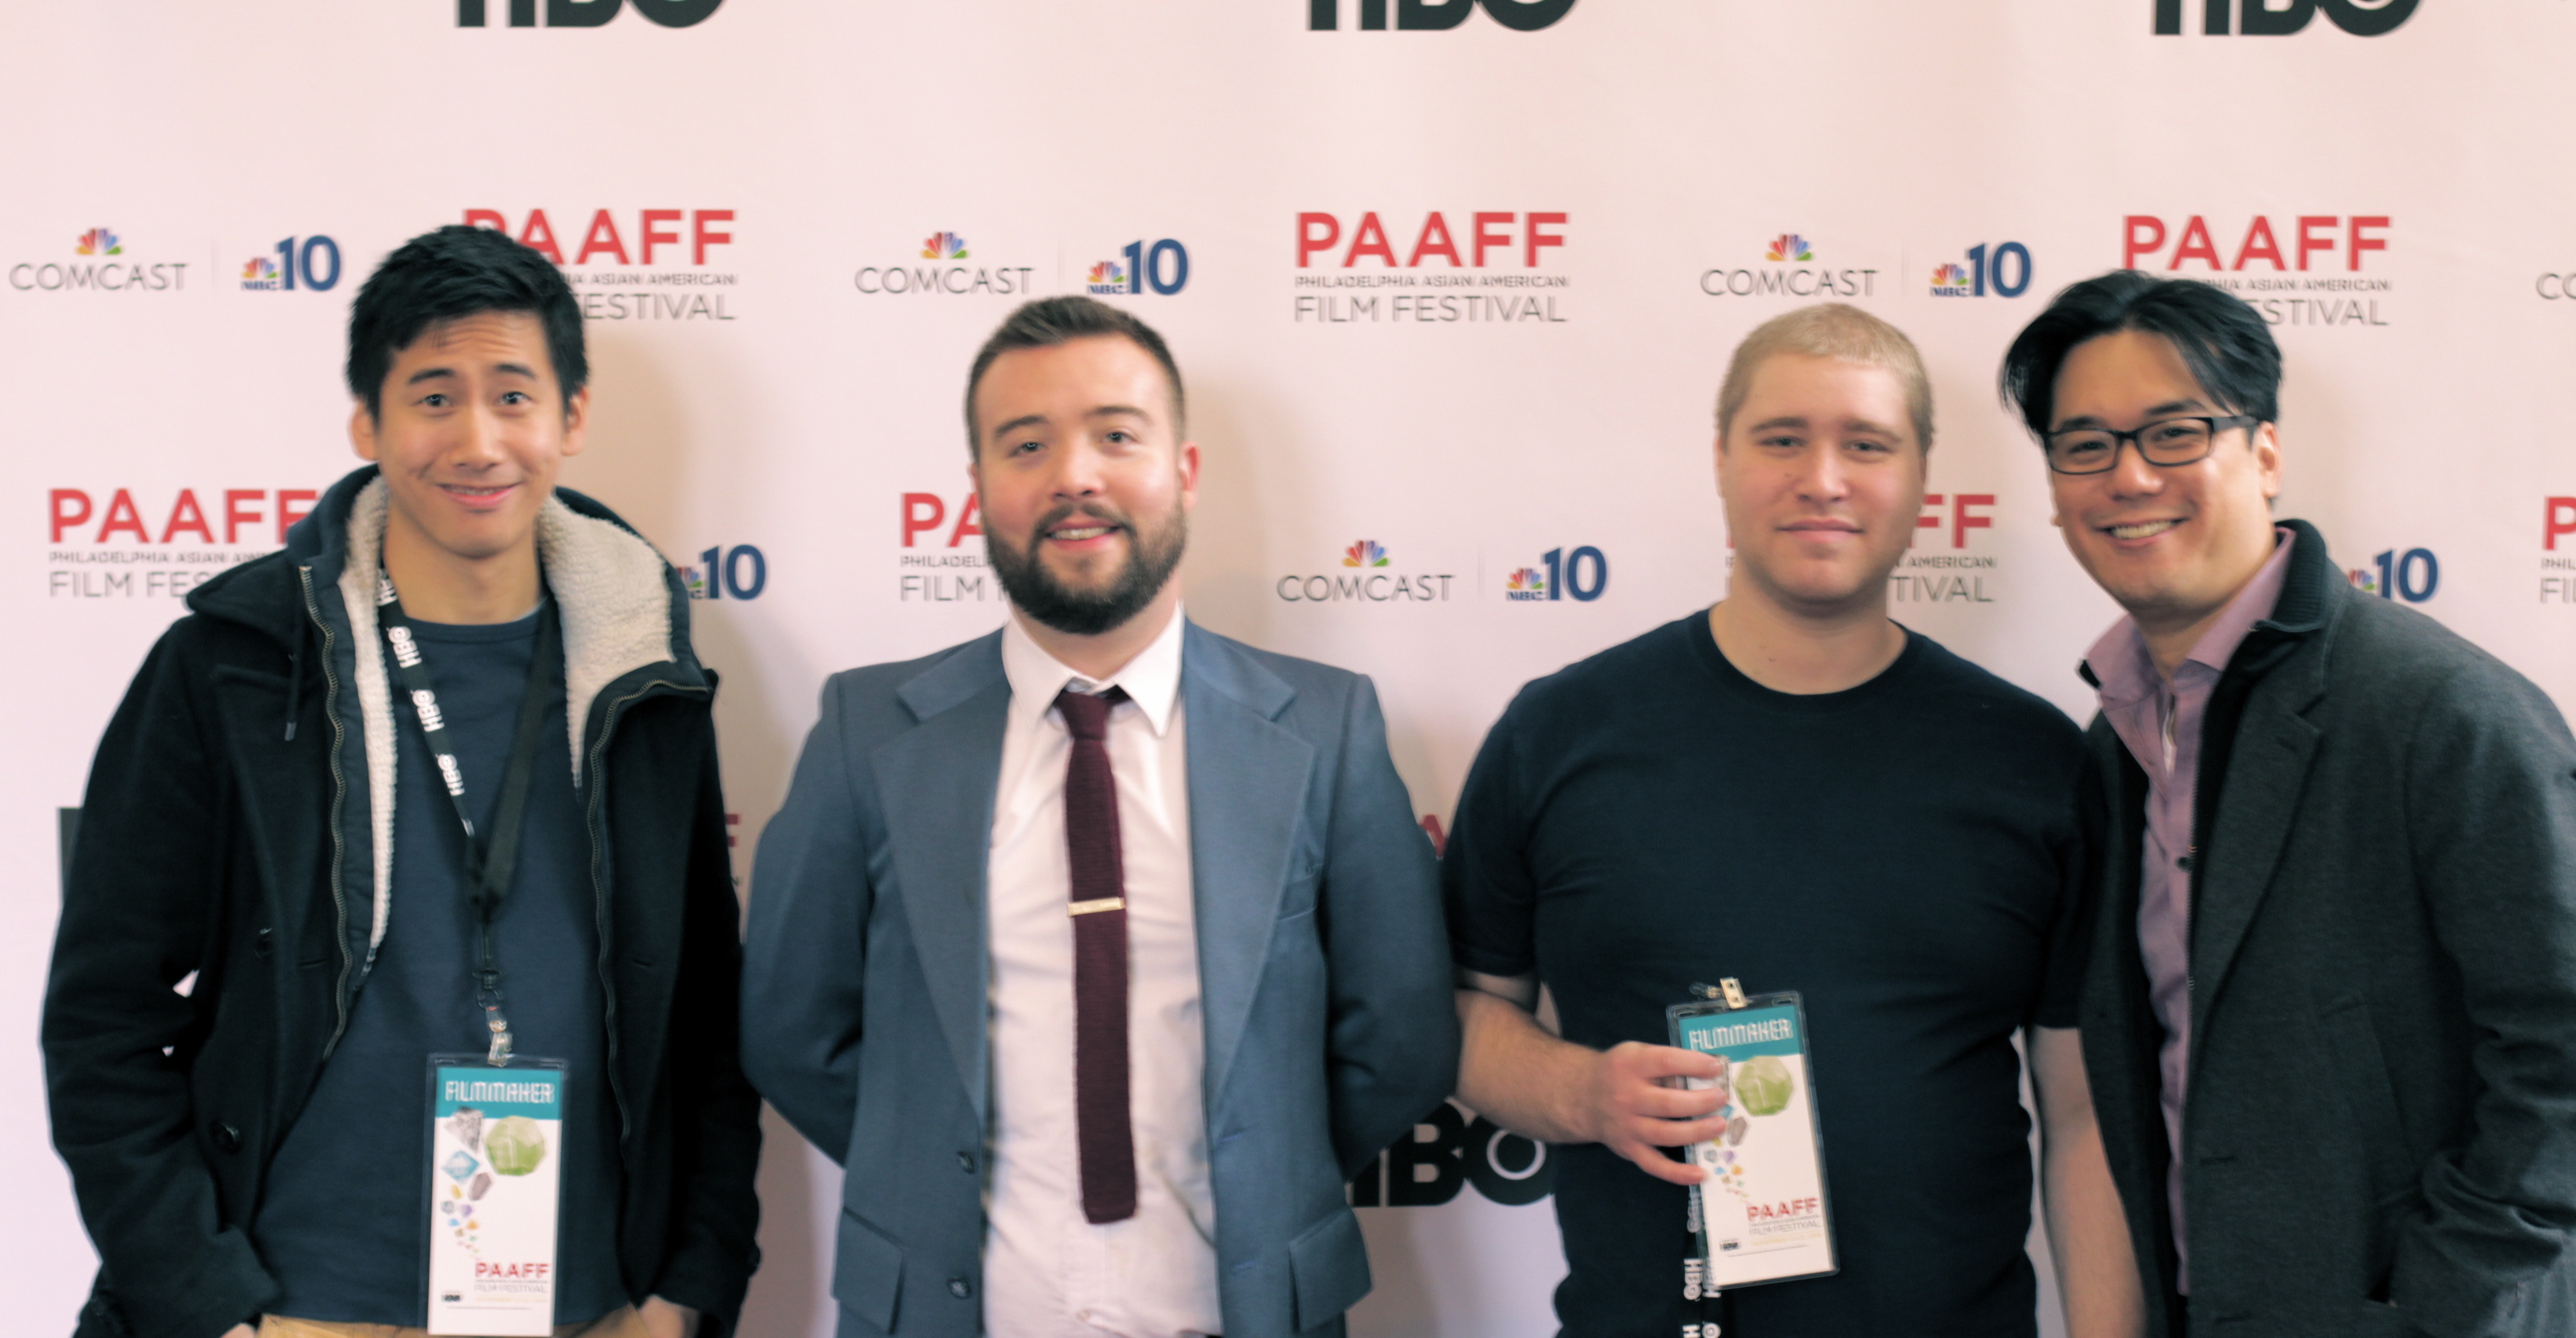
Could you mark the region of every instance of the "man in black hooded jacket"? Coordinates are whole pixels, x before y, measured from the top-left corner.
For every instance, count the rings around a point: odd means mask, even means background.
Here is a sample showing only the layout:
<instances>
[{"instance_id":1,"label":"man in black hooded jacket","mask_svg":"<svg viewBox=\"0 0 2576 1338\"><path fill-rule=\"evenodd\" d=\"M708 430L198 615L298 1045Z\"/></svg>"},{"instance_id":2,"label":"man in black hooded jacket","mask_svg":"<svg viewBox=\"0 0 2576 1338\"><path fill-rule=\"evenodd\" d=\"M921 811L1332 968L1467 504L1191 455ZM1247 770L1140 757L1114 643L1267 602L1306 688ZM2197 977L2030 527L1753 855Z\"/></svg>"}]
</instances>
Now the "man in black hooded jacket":
<instances>
[{"instance_id":1,"label":"man in black hooded jacket","mask_svg":"<svg viewBox=\"0 0 2576 1338\"><path fill-rule=\"evenodd\" d=\"M686 590L654 549L596 502L552 486L562 459L582 448L588 403L580 318L561 275L541 257L495 233L450 226L392 254L357 297L350 324L351 438L369 465L339 481L278 552L203 583L140 671L96 754L53 958L42 1027L53 1129L102 1265L80 1338L311 1337L383 1325L418 1333L429 1308L431 1056L561 1060L552 1315L557 1333L660 1338L729 1334L755 1263L758 1102L735 1061L739 948L711 717L714 678L691 653Z\"/></svg>"}]
</instances>

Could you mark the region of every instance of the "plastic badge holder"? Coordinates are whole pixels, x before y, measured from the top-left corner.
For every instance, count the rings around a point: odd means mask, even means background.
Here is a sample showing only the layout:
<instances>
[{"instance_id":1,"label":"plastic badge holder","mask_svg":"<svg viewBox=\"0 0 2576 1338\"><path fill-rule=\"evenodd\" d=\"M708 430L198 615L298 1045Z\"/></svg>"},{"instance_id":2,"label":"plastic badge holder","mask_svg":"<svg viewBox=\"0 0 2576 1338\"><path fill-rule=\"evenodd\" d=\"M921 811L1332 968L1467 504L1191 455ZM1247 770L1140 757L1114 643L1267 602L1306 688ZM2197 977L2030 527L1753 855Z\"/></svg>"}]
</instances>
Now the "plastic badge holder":
<instances>
[{"instance_id":1,"label":"plastic badge holder","mask_svg":"<svg viewBox=\"0 0 2576 1338\"><path fill-rule=\"evenodd\" d=\"M1696 1277L1686 1268L1686 1294L1831 1275L1839 1269L1822 1169L1822 1139L1801 999L1795 991L1747 997L1732 978L1722 988L1694 987L1709 997L1666 1010L1672 1045L1716 1057L1724 1067L1717 1079L1684 1079L1685 1089L1723 1091L1719 1112L1727 1120L1718 1138L1689 1147L1688 1159L1708 1174L1691 1192L1691 1224L1698 1246Z\"/></svg>"}]
</instances>

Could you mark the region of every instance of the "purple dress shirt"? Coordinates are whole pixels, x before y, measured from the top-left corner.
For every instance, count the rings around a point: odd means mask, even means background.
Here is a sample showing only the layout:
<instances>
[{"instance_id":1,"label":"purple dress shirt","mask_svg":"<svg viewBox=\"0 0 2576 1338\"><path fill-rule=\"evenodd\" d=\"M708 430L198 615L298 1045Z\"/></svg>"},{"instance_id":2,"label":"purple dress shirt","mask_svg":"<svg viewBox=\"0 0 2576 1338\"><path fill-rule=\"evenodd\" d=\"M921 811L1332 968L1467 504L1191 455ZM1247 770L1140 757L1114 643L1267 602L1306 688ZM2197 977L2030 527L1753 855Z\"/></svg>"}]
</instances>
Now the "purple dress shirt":
<instances>
[{"instance_id":1,"label":"purple dress shirt","mask_svg":"<svg viewBox=\"0 0 2576 1338\"><path fill-rule=\"evenodd\" d=\"M2228 661L2257 622L2272 615L2282 588L2295 535L2280 528L2274 554L2195 644L2169 681L2158 671L2133 618L2122 618L2093 646L2085 661L2099 683L2101 711L2148 778L2137 929L2153 1010L2165 1036L2159 1054L2161 1111L2169 1142L2168 1196L2182 1294L2189 1295L2189 1259L2184 1217L2182 1135L2191 1033L2189 948L2196 784L2203 718L2209 699Z\"/></svg>"}]
</instances>

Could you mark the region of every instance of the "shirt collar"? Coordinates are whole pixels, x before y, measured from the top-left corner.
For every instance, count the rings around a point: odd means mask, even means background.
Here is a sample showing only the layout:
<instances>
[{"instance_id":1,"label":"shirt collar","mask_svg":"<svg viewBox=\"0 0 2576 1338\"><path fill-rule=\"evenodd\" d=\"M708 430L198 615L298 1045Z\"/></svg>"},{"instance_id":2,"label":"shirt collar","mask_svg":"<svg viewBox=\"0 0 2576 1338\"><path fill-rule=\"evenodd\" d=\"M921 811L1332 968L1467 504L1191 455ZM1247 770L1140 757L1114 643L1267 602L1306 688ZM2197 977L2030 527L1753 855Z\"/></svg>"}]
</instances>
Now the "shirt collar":
<instances>
[{"instance_id":1,"label":"shirt collar","mask_svg":"<svg viewBox=\"0 0 2576 1338\"><path fill-rule=\"evenodd\" d=\"M1011 716L1034 722L1053 709L1056 696L1070 683L1092 691L1121 687L1142 712L1157 738L1165 733L1179 696L1185 613L1176 607L1166 628L1134 658L1104 680L1094 680L1060 663L1035 641L1014 609L1004 624L1001 648L1004 668L1012 693Z\"/></svg>"},{"instance_id":2,"label":"shirt collar","mask_svg":"<svg viewBox=\"0 0 2576 1338\"><path fill-rule=\"evenodd\" d=\"M2192 648L2186 659L2219 674L2257 623L2271 615L2281 595L2296 534L2287 528L2276 527L2276 550ZM2099 693L2105 706L2123 706L2146 698L2164 684L2133 617L2124 616L2095 643L2084 660L2100 684Z\"/></svg>"}]
</instances>

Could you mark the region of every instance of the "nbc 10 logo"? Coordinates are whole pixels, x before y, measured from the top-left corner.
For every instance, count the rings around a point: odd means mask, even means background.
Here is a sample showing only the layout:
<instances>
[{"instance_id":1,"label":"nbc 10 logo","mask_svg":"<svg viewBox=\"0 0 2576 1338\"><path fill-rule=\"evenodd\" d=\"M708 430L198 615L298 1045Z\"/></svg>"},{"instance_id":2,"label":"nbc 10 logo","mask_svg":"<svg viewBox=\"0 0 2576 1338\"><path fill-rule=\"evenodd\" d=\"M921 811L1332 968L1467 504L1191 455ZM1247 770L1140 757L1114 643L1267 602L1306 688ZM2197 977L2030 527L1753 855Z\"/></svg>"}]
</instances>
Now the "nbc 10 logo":
<instances>
[{"instance_id":1,"label":"nbc 10 logo","mask_svg":"<svg viewBox=\"0 0 2576 1338\"><path fill-rule=\"evenodd\" d=\"M2425 603L2437 593L2441 574L2439 562L2431 550L2418 547L2399 554L2393 549L2376 553L2370 566L2352 569L2347 573L2350 583L2365 594L2412 603Z\"/></svg>"},{"instance_id":2,"label":"nbc 10 logo","mask_svg":"<svg viewBox=\"0 0 2576 1338\"><path fill-rule=\"evenodd\" d=\"M1963 261L1945 262L1933 268L1929 290L1933 297L1983 297L1990 294L2006 298L2021 298L2031 287L2034 271L2030 250L2020 242L2008 241L2000 243L1982 243L1967 250Z\"/></svg>"},{"instance_id":3,"label":"nbc 10 logo","mask_svg":"<svg viewBox=\"0 0 2576 1338\"><path fill-rule=\"evenodd\" d=\"M1516 568L1506 575L1504 595L1507 602L1558 602L1569 597L1578 602L1591 602L1603 596L1609 580L1609 563L1600 548L1587 545L1571 549L1555 548L1542 555L1538 565Z\"/></svg>"},{"instance_id":4,"label":"nbc 10 logo","mask_svg":"<svg viewBox=\"0 0 2576 1338\"><path fill-rule=\"evenodd\" d=\"M690 598L711 600L730 599L746 601L758 598L765 589L767 574L765 555L756 546L746 545L712 547L699 553L697 563L680 567L680 576Z\"/></svg>"},{"instance_id":5,"label":"nbc 10 logo","mask_svg":"<svg viewBox=\"0 0 2576 1338\"><path fill-rule=\"evenodd\" d=\"M326 292L335 288L343 272L342 252L333 237L316 235L300 238L291 236L280 240L266 253L252 256L243 265L238 276L240 288L246 291L305 291Z\"/></svg>"},{"instance_id":6,"label":"nbc 10 logo","mask_svg":"<svg viewBox=\"0 0 2576 1338\"><path fill-rule=\"evenodd\" d=\"M1187 286L1191 271L1189 254L1184 244L1174 239L1167 238L1149 242L1140 240L1126 243L1114 257L1094 262L1087 272L1084 291L1091 295L1177 295Z\"/></svg>"}]
</instances>

